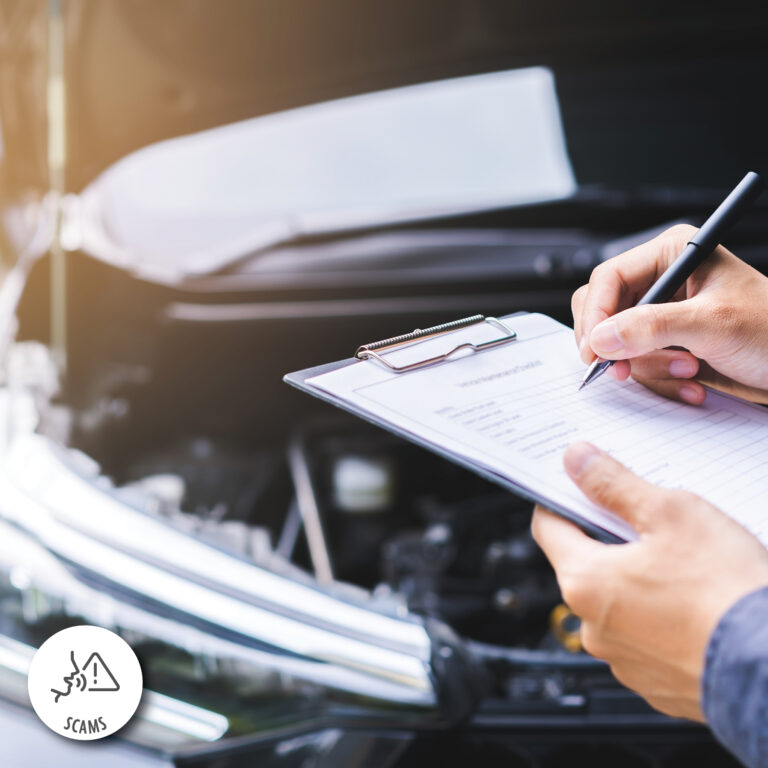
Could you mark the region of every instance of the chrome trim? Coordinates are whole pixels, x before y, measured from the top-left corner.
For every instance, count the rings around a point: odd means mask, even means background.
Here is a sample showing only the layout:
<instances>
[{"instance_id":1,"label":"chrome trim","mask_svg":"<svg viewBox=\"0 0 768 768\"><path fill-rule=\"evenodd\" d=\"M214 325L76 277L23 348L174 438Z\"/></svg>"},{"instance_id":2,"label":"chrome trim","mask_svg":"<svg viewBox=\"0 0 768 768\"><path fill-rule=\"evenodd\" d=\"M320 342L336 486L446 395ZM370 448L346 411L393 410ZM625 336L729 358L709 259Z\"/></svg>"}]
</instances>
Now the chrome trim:
<instances>
[{"instance_id":1,"label":"chrome trim","mask_svg":"<svg viewBox=\"0 0 768 768\"><path fill-rule=\"evenodd\" d=\"M213 742L223 737L229 728L229 721L225 716L168 696L152 691L145 690L136 717L137 718L201 741Z\"/></svg>"},{"instance_id":2,"label":"chrome trim","mask_svg":"<svg viewBox=\"0 0 768 768\"><path fill-rule=\"evenodd\" d=\"M435 707L437 700L430 668L431 643L424 625L410 617L394 618L334 596L226 553L125 503L97 474L85 478L70 465L77 457L39 434L17 438L0 470L0 514L31 534L60 560L73 563L105 580L189 617L199 619L262 644L294 654L311 678L341 689L424 707ZM148 560L128 554L127 550L148 555ZM264 656L273 661L275 654L264 651ZM239 593L254 600L239 599Z\"/></svg>"},{"instance_id":3,"label":"chrome trim","mask_svg":"<svg viewBox=\"0 0 768 768\"><path fill-rule=\"evenodd\" d=\"M51 599L60 601L62 612L66 615L81 617L92 624L123 627L158 639L172 646L180 647L192 654L227 660L232 663L241 663L300 678L338 690L360 693L392 703L417 704L411 691L400 686L387 684L342 668L282 653L272 653L244 645L215 635L152 612L148 609L121 600L83 583L52 554L30 535L11 524L0 519L0 566L11 574L11 579L21 589L33 586Z\"/></svg>"},{"instance_id":4,"label":"chrome trim","mask_svg":"<svg viewBox=\"0 0 768 768\"><path fill-rule=\"evenodd\" d=\"M225 716L151 690L144 689L140 706L131 724L131 729L141 727L141 721L174 732L179 735L200 741L213 742L223 737L229 728L229 721ZM32 658L36 651L34 647L0 634L0 670L8 670L26 678Z\"/></svg>"}]
</instances>

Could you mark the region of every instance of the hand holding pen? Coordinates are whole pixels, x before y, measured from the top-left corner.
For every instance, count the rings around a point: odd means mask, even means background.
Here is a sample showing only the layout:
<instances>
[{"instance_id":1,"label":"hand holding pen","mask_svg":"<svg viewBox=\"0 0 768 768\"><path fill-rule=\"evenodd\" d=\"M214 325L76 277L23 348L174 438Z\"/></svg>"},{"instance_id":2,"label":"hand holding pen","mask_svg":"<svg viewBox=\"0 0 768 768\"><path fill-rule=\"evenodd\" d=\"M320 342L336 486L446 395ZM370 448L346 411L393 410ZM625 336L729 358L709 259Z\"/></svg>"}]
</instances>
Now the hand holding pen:
<instances>
[{"instance_id":1,"label":"hand holding pen","mask_svg":"<svg viewBox=\"0 0 768 768\"><path fill-rule=\"evenodd\" d=\"M588 284L577 291L572 302L576 340L584 363L592 363L596 357L615 362L611 370L617 379L634 378L662 395L696 405L705 399L705 385L758 402L768 402L768 279L721 246L715 247L722 234L715 233L717 238L703 255L694 254L700 261L691 268L692 277L683 279L661 303L638 303L638 299L657 286L659 279L689 246L704 230L682 225L595 268ZM750 203L759 192L759 180L751 182L742 206ZM750 173L743 184L756 176ZM668 280L664 290L671 290Z\"/></svg>"}]
</instances>

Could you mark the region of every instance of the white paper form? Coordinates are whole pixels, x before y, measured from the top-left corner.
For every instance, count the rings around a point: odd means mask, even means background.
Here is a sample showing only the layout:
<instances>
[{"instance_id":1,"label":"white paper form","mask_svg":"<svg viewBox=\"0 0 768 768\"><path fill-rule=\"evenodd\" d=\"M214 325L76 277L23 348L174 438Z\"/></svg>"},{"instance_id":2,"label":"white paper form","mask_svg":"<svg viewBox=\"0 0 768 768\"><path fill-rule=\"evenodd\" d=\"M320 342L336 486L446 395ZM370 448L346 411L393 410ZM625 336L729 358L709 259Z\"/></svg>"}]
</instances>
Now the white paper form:
<instances>
[{"instance_id":1,"label":"white paper form","mask_svg":"<svg viewBox=\"0 0 768 768\"><path fill-rule=\"evenodd\" d=\"M511 317L506 322L517 331L518 339L506 345L405 374L393 374L373 360L364 361L311 378L308 383L443 449L465 457L473 463L528 489L537 497L572 511L583 519L625 539L635 538L635 533L624 521L590 503L567 476L562 465L562 454L569 443L586 439L611 454L639 475L660 486L690 490L712 502L758 536L768 547L768 409L710 391L704 404L697 407L666 400L632 381L620 383L605 376L578 392L585 365L580 361L571 329L541 314ZM479 341L499 335L498 329L484 323L391 352L391 359L399 365L443 352L463 341Z\"/></svg>"}]
</instances>

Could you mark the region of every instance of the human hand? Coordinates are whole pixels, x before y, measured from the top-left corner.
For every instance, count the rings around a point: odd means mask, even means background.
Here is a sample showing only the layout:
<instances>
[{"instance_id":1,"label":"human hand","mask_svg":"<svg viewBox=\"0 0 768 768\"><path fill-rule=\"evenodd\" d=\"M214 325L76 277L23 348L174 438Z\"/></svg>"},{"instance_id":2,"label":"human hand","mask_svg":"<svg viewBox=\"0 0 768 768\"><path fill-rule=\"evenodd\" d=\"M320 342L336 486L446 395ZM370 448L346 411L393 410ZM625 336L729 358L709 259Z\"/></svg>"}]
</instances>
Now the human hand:
<instances>
[{"instance_id":1,"label":"human hand","mask_svg":"<svg viewBox=\"0 0 768 768\"><path fill-rule=\"evenodd\" d=\"M670 715L702 721L701 684L707 643L721 617L738 599L768 583L768 550L751 533L701 498L687 492L665 490L645 482L609 456L585 442L569 446L564 458L565 470L590 500L627 520L639 534L639 540L624 545L606 545L592 539L570 523L538 506L531 525L534 537L554 567L564 602L582 619L581 638L585 651L608 662L616 679L645 698L654 707Z\"/></svg>"},{"instance_id":2,"label":"human hand","mask_svg":"<svg viewBox=\"0 0 768 768\"><path fill-rule=\"evenodd\" d=\"M696 230L688 225L678 225L649 241L596 267L588 284L575 291L572 302L576 340L583 361L588 365L596 356L619 361L609 371L621 381L630 375L659 394L695 405L702 403L706 397L705 385L757 402L768 403L768 279L721 246L698 268L670 303L633 306L680 253Z\"/></svg>"}]
</instances>

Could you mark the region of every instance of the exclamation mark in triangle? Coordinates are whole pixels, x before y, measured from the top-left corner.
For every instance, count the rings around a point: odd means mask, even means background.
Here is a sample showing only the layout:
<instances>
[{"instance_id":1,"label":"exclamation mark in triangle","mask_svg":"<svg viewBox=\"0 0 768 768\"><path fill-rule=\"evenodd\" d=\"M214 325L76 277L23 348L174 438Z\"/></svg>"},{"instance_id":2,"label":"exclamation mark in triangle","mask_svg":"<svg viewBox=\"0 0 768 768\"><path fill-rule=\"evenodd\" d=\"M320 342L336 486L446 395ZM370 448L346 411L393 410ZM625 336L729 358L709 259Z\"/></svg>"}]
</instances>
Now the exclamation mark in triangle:
<instances>
[{"instance_id":1,"label":"exclamation mark in triangle","mask_svg":"<svg viewBox=\"0 0 768 768\"><path fill-rule=\"evenodd\" d=\"M98 652L93 652L81 669L86 672L89 667L92 667L93 681L88 688L89 691L116 691L120 689L120 685ZM100 676L101 680L99 682L99 672L101 672Z\"/></svg>"}]
</instances>

